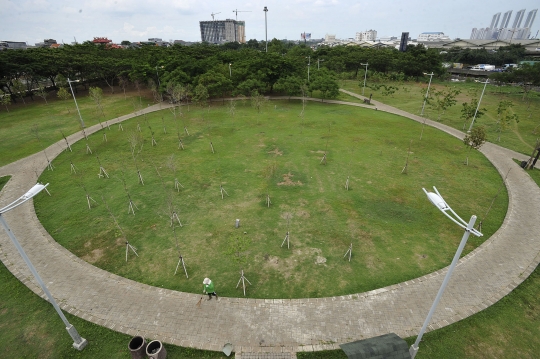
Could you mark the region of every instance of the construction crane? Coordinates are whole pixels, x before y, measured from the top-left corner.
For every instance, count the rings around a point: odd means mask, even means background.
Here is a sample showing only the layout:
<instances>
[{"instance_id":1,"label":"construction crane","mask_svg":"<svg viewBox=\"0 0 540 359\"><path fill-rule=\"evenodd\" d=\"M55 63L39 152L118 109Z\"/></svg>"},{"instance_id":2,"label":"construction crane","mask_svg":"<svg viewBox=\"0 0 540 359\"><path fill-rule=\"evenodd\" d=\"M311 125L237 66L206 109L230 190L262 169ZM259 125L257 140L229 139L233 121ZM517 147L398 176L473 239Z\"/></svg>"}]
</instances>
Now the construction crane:
<instances>
[{"instance_id":1,"label":"construction crane","mask_svg":"<svg viewBox=\"0 0 540 359\"><path fill-rule=\"evenodd\" d=\"M236 13L236 19L237 21L237 16L238 12L253 12L251 11L240 11L236 9L237 10L233 10L234 13Z\"/></svg>"},{"instance_id":2,"label":"construction crane","mask_svg":"<svg viewBox=\"0 0 540 359\"><path fill-rule=\"evenodd\" d=\"M214 19L214 15L220 14L221 12L217 13L213 13L211 14L213 21Z\"/></svg>"}]
</instances>

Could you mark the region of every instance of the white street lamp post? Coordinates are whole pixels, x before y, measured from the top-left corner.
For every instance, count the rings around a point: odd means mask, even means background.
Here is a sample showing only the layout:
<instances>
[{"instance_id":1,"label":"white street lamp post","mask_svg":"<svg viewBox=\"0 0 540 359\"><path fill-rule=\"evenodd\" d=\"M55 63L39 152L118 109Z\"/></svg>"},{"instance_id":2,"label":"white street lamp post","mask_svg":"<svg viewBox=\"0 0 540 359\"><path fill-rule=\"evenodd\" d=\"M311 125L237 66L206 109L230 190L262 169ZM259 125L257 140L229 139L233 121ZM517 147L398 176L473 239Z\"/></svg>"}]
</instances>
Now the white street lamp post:
<instances>
[{"instance_id":1,"label":"white street lamp post","mask_svg":"<svg viewBox=\"0 0 540 359\"><path fill-rule=\"evenodd\" d=\"M320 67L320 62L326 61L323 59L317 59L317 68L319 71Z\"/></svg>"},{"instance_id":2,"label":"white street lamp post","mask_svg":"<svg viewBox=\"0 0 540 359\"><path fill-rule=\"evenodd\" d=\"M365 88L366 84L367 74L368 63L363 64L362 62L361 65L366 67L365 70L364 84L363 85L362 96L364 96Z\"/></svg>"},{"instance_id":3,"label":"white street lamp post","mask_svg":"<svg viewBox=\"0 0 540 359\"><path fill-rule=\"evenodd\" d=\"M265 48L265 52L267 52L267 47L268 49L267 42L267 15L268 9L266 5L263 10L265 13Z\"/></svg>"},{"instance_id":4,"label":"white street lamp post","mask_svg":"<svg viewBox=\"0 0 540 359\"><path fill-rule=\"evenodd\" d=\"M467 132L470 132L472 128L474 123L483 97L486 87L489 82L489 80L485 80L487 81L483 83L484 85L484 87L479 100L478 103L477 107L469 128Z\"/></svg>"},{"instance_id":5,"label":"white street lamp post","mask_svg":"<svg viewBox=\"0 0 540 359\"><path fill-rule=\"evenodd\" d=\"M65 325L68 332L73 340L73 347L80 351L87 345L88 341L80 336L74 326L70 324L46 286L20 244L19 243L7 224L4 219L3 214L19 206L32 198L48 186L48 184L44 185L38 183L31 188L27 193L8 205L0 209L0 222L18 251L50 302L58 313Z\"/></svg>"},{"instance_id":6,"label":"white street lamp post","mask_svg":"<svg viewBox=\"0 0 540 359\"><path fill-rule=\"evenodd\" d=\"M410 348L409 352L412 359L414 359L418 351L419 347L418 347L423 335L440 300L459 259L469 237L471 233L478 237L482 236L483 234L473 228L473 227L477 218L474 214L468 223L466 222L457 215L444 200L435 187L433 187L435 193L427 191L423 189L431 203L435 205L442 213L465 230L464 234L446 275L428 314L414 344ZM452 215L452 216L448 214L449 211Z\"/></svg>"},{"instance_id":7,"label":"white street lamp post","mask_svg":"<svg viewBox=\"0 0 540 359\"><path fill-rule=\"evenodd\" d=\"M79 80L76 80L72 81L68 78L67 77L68 84L69 82L70 89L72 93L76 106L79 116L82 128L84 129L85 127L84 121L83 120L79 109L78 106L74 92L71 85L72 82L79 82Z\"/></svg>"},{"instance_id":8,"label":"white street lamp post","mask_svg":"<svg viewBox=\"0 0 540 359\"><path fill-rule=\"evenodd\" d=\"M310 56L306 57L308 58L308 65L307 63L308 69L308 83L310 80Z\"/></svg>"},{"instance_id":9,"label":"white street lamp post","mask_svg":"<svg viewBox=\"0 0 540 359\"><path fill-rule=\"evenodd\" d=\"M429 93L431 81L432 81L432 76L434 75L433 71L431 74L424 73L424 75L428 75L430 76L430 80L428 86L422 108L421 112L421 116L423 116L424 112L425 104L426 104Z\"/></svg>"},{"instance_id":10,"label":"white street lamp post","mask_svg":"<svg viewBox=\"0 0 540 359\"><path fill-rule=\"evenodd\" d=\"M159 90L159 89L161 85L160 86L160 81L158 71L158 66L156 66L156 75L158 83L158 92Z\"/></svg>"},{"instance_id":11,"label":"white street lamp post","mask_svg":"<svg viewBox=\"0 0 540 359\"><path fill-rule=\"evenodd\" d=\"M231 65L233 64L229 63L229 66L230 78L232 78L232 74Z\"/></svg>"}]
</instances>

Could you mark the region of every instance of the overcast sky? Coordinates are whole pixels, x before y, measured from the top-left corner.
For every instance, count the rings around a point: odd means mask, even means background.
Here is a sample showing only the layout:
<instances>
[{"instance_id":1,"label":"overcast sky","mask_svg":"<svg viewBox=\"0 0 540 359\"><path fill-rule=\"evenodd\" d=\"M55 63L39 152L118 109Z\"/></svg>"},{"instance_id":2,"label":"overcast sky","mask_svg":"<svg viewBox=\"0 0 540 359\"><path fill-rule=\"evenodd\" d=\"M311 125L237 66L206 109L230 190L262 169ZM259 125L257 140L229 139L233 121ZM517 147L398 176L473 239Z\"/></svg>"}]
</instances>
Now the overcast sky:
<instances>
[{"instance_id":1,"label":"overcast sky","mask_svg":"<svg viewBox=\"0 0 540 359\"><path fill-rule=\"evenodd\" d=\"M55 39L59 42L70 43L76 39L80 42L98 37L107 37L117 44L123 40L136 41L145 41L149 38L160 38L170 40L200 41L199 20L212 20L211 13L219 13L214 17L221 20L235 17L234 9L252 12L238 12L238 20L246 21L246 39L265 40L265 19L263 9L267 5L268 38L298 40L302 32L312 33L312 38L322 38L327 34L334 34L339 38L354 38L356 32L375 29L379 36L399 36L407 30L413 39L425 31L442 31L451 38L469 38L473 27L489 27L493 14L513 10L511 24L517 11L526 9L525 18L530 10L540 7L538 0L508 1L498 0L482 1L458 0L434 1L413 0L403 1L377 0L304 0L228 1L164 0L158 1L140 0L0 0L0 40L24 41L31 45L49 38ZM532 26L531 36L536 35L540 27L540 13Z\"/></svg>"}]
</instances>

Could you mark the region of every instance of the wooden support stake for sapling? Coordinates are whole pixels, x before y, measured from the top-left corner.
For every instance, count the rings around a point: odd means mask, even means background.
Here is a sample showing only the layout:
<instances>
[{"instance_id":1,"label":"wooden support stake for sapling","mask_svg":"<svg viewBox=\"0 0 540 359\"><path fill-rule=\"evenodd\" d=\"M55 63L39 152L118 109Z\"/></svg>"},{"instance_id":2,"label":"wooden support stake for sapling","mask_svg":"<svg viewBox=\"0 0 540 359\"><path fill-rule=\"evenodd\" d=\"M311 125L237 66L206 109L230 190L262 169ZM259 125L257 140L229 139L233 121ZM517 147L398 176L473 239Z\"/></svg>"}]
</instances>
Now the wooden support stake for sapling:
<instances>
[{"instance_id":1,"label":"wooden support stake for sapling","mask_svg":"<svg viewBox=\"0 0 540 359\"><path fill-rule=\"evenodd\" d=\"M242 282L244 297L246 294L246 286L245 281L246 281L251 285L252 285L250 281L244 276L244 272L242 268L241 272L241 276L239 281L236 287L237 289L241 281Z\"/></svg>"},{"instance_id":2,"label":"wooden support stake for sapling","mask_svg":"<svg viewBox=\"0 0 540 359\"><path fill-rule=\"evenodd\" d=\"M349 189L349 177L348 175L346 182L345 187L348 192Z\"/></svg>"},{"instance_id":3,"label":"wooden support stake for sapling","mask_svg":"<svg viewBox=\"0 0 540 359\"><path fill-rule=\"evenodd\" d=\"M168 134L167 133L166 127L163 115L161 118L162 120L164 134Z\"/></svg>"},{"instance_id":4,"label":"wooden support stake for sapling","mask_svg":"<svg viewBox=\"0 0 540 359\"><path fill-rule=\"evenodd\" d=\"M343 257L344 259L347 255L348 253L349 257L348 261L350 262L352 253L352 241L347 251Z\"/></svg>"},{"instance_id":5,"label":"wooden support stake for sapling","mask_svg":"<svg viewBox=\"0 0 540 359\"><path fill-rule=\"evenodd\" d=\"M290 233L289 229L290 219L290 215L288 212L287 217L287 230L286 235L283 242L281 246L282 248L286 241L287 243L287 248L290 249Z\"/></svg>"},{"instance_id":6,"label":"wooden support stake for sapling","mask_svg":"<svg viewBox=\"0 0 540 359\"><path fill-rule=\"evenodd\" d=\"M88 208L91 209L91 202L97 203L89 194L85 186L83 185L81 185L81 186L85 192L86 198L87 200Z\"/></svg>"},{"instance_id":7,"label":"wooden support stake for sapling","mask_svg":"<svg viewBox=\"0 0 540 359\"><path fill-rule=\"evenodd\" d=\"M135 215L134 209L135 207L138 211L139 210L137 206L134 203L131 198L129 193L127 193L128 199L129 201L128 212L129 215L130 211Z\"/></svg>"},{"instance_id":8,"label":"wooden support stake for sapling","mask_svg":"<svg viewBox=\"0 0 540 359\"><path fill-rule=\"evenodd\" d=\"M75 173L76 175L76 168L70 159L70 170L71 172L69 173Z\"/></svg>"},{"instance_id":9,"label":"wooden support stake for sapling","mask_svg":"<svg viewBox=\"0 0 540 359\"><path fill-rule=\"evenodd\" d=\"M109 123L107 122L109 121L106 121L106 125L109 131L111 130L110 127Z\"/></svg>"},{"instance_id":10,"label":"wooden support stake for sapling","mask_svg":"<svg viewBox=\"0 0 540 359\"><path fill-rule=\"evenodd\" d=\"M187 127L184 126L184 130L188 137L189 135L190 137L189 131L188 133Z\"/></svg>"},{"instance_id":11,"label":"wooden support stake for sapling","mask_svg":"<svg viewBox=\"0 0 540 359\"><path fill-rule=\"evenodd\" d=\"M63 133L64 132L61 132L64 139L67 145L67 147L70 151L71 153L72 151L72 149L67 139Z\"/></svg>"},{"instance_id":12,"label":"wooden support stake for sapling","mask_svg":"<svg viewBox=\"0 0 540 359\"><path fill-rule=\"evenodd\" d=\"M211 150L213 154L215 153L213 143L210 141Z\"/></svg>"},{"instance_id":13,"label":"wooden support stake for sapling","mask_svg":"<svg viewBox=\"0 0 540 359\"><path fill-rule=\"evenodd\" d=\"M410 151L412 143L412 139L410 142L410 144L408 149L406 163L401 173L402 174L407 174L408 164L409 157L411 152Z\"/></svg>"},{"instance_id":14,"label":"wooden support stake for sapling","mask_svg":"<svg viewBox=\"0 0 540 359\"><path fill-rule=\"evenodd\" d=\"M189 278L188 275L183 257L180 252L179 246L178 244L178 240L175 228L173 225L173 231L175 239L176 245L176 247L178 251L179 260L177 265L175 271L174 275L176 275L178 268L181 262L186 276L186 278Z\"/></svg>"},{"instance_id":15,"label":"wooden support stake for sapling","mask_svg":"<svg viewBox=\"0 0 540 359\"><path fill-rule=\"evenodd\" d=\"M126 245L126 252L125 257L127 263L129 249L131 249L138 258L137 249L133 246L131 245L127 239L127 237L114 216L108 206L103 196L102 195L102 199L105 204L108 211L114 222L124 237Z\"/></svg>"},{"instance_id":16,"label":"wooden support stake for sapling","mask_svg":"<svg viewBox=\"0 0 540 359\"><path fill-rule=\"evenodd\" d=\"M92 154L91 148L89 146L88 142L86 142L86 154L90 154L88 153Z\"/></svg>"},{"instance_id":17,"label":"wooden support stake for sapling","mask_svg":"<svg viewBox=\"0 0 540 359\"><path fill-rule=\"evenodd\" d=\"M182 140L179 131L177 134L179 143L178 148L178 149L182 148L180 149L184 150L184 148Z\"/></svg>"},{"instance_id":18,"label":"wooden support stake for sapling","mask_svg":"<svg viewBox=\"0 0 540 359\"><path fill-rule=\"evenodd\" d=\"M287 248L289 249L290 248L290 244L289 240L290 232L288 231L287 230L286 235L283 242L281 246L282 248L286 241L287 244Z\"/></svg>"},{"instance_id":19,"label":"wooden support stake for sapling","mask_svg":"<svg viewBox=\"0 0 540 359\"><path fill-rule=\"evenodd\" d=\"M228 194L221 184L220 185L220 191L222 199L224 199L224 194L227 194L225 195L229 196Z\"/></svg>"},{"instance_id":20,"label":"wooden support stake for sapling","mask_svg":"<svg viewBox=\"0 0 540 359\"><path fill-rule=\"evenodd\" d=\"M108 174L103 167L98 156L96 156L98 163L100 167L99 169L98 178L105 178L103 177L109 178L109 176Z\"/></svg>"},{"instance_id":21,"label":"wooden support stake for sapling","mask_svg":"<svg viewBox=\"0 0 540 359\"><path fill-rule=\"evenodd\" d=\"M47 160L48 166L47 164L47 169L51 171L53 171L54 167L48 157L45 150L43 150L44 153Z\"/></svg>"},{"instance_id":22,"label":"wooden support stake for sapling","mask_svg":"<svg viewBox=\"0 0 540 359\"><path fill-rule=\"evenodd\" d=\"M170 226L172 227L173 225L175 220L177 221L180 227L184 227L183 226L176 212L177 211L173 211L170 217L171 219L171 221Z\"/></svg>"},{"instance_id":23,"label":"wooden support stake for sapling","mask_svg":"<svg viewBox=\"0 0 540 359\"><path fill-rule=\"evenodd\" d=\"M141 131L142 133L139 121L137 124L137 129L140 133Z\"/></svg>"},{"instance_id":24,"label":"wooden support stake for sapling","mask_svg":"<svg viewBox=\"0 0 540 359\"><path fill-rule=\"evenodd\" d=\"M320 162L320 164L322 164L326 165L327 161L326 160L326 154L325 152Z\"/></svg>"},{"instance_id":25,"label":"wooden support stake for sapling","mask_svg":"<svg viewBox=\"0 0 540 359\"><path fill-rule=\"evenodd\" d=\"M118 123L118 130L120 131L124 131L122 124L123 123Z\"/></svg>"},{"instance_id":26,"label":"wooden support stake for sapling","mask_svg":"<svg viewBox=\"0 0 540 359\"><path fill-rule=\"evenodd\" d=\"M105 142L109 142L107 140L107 136L105 132L103 134L103 141Z\"/></svg>"},{"instance_id":27,"label":"wooden support stake for sapling","mask_svg":"<svg viewBox=\"0 0 540 359\"><path fill-rule=\"evenodd\" d=\"M266 199L267 207L270 207L271 203L270 197L269 194L267 194Z\"/></svg>"},{"instance_id":28,"label":"wooden support stake for sapling","mask_svg":"<svg viewBox=\"0 0 540 359\"><path fill-rule=\"evenodd\" d=\"M184 188L184 186L179 182L177 178L175 178L175 182L174 186L178 193L180 191L180 187Z\"/></svg>"}]
</instances>

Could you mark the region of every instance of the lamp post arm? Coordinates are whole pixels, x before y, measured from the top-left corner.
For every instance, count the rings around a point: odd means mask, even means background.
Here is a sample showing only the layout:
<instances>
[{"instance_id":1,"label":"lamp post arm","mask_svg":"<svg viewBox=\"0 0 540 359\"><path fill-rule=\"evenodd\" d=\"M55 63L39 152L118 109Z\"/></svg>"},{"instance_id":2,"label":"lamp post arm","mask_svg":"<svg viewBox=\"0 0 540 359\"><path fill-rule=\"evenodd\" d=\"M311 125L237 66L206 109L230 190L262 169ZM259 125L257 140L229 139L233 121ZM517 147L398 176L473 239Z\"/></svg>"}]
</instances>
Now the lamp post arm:
<instances>
[{"instance_id":1,"label":"lamp post arm","mask_svg":"<svg viewBox=\"0 0 540 359\"><path fill-rule=\"evenodd\" d=\"M477 217L473 215L470 220L466 228L459 246L455 254L451 264L434 301L428 314L425 320L421 330L414 344L410 348L409 352L412 359L414 359L418 351L418 347L423 335L440 300L448 283L453 271L455 268L468 239L471 232L473 228Z\"/></svg>"},{"instance_id":2,"label":"lamp post arm","mask_svg":"<svg viewBox=\"0 0 540 359\"><path fill-rule=\"evenodd\" d=\"M11 210L26 202L27 201L32 198L39 193L49 185L49 182L45 185L39 184L39 183L35 185L29 190L29 191L19 198L8 205L0 209L0 214L2 214Z\"/></svg>"}]
</instances>

